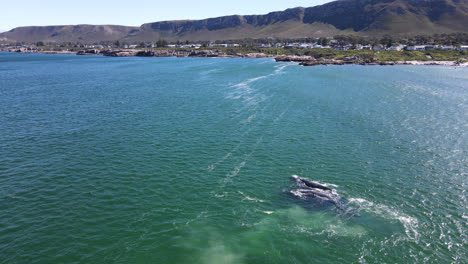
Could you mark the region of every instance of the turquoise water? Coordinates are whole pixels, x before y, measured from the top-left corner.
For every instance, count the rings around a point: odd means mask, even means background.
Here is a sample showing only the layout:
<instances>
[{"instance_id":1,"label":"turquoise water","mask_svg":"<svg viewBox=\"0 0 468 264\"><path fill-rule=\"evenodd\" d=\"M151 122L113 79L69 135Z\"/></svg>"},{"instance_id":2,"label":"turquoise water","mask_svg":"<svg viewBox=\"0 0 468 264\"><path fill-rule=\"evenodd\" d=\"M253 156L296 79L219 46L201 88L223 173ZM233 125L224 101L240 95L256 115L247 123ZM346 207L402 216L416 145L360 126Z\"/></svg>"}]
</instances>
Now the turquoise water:
<instances>
[{"instance_id":1,"label":"turquoise water","mask_svg":"<svg viewBox=\"0 0 468 264\"><path fill-rule=\"evenodd\" d=\"M468 68L412 66L342 66L306 67L276 63L268 59L120 58L0 53L0 263L361 263L467 263L467 182ZM298 198L289 192L294 188L292 174L333 186L355 214L344 214L333 207Z\"/></svg>"}]
</instances>

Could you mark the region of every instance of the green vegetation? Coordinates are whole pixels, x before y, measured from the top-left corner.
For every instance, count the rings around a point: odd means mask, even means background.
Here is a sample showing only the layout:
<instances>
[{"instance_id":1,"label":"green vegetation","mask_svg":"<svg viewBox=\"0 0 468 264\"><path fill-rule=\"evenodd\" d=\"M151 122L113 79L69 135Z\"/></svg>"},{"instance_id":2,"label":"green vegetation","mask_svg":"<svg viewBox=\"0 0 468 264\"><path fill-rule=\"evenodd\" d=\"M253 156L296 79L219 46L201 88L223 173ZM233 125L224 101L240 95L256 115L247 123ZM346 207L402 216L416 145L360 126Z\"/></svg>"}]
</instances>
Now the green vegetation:
<instances>
[{"instance_id":1,"label":"green vegetation","mask_svg":"<svg viewBox=\"0 0 468 264\"><path fill-rule=\"evenodd\" d=\"M157 47L164 47L168 45L168 42L165 40L161 39L157 41L156 44Z\"/></svg>"},{"instance_id":2,"label":"green vegetation","mask_svg":"<svg viewBox=\"0 0 468 264\"><path fill-rule=\"evenodd\" d=\"M364 59L376 58L380 61L428 61L432 60L441 61L447 61L468 60L468 51L444 51L440 50L428 51L400 51L384 50L380 51L366 50L352 50L344 51L332 49L311 49L313 50L295 49L267 48L254 48L241 47L237 48L215 48L221 50L229 55L253 53L264 53L268 55L284 55L311 56L316 58L335 59L343 59L350 56L358 56Z\"/></svg>"}]
</instances>

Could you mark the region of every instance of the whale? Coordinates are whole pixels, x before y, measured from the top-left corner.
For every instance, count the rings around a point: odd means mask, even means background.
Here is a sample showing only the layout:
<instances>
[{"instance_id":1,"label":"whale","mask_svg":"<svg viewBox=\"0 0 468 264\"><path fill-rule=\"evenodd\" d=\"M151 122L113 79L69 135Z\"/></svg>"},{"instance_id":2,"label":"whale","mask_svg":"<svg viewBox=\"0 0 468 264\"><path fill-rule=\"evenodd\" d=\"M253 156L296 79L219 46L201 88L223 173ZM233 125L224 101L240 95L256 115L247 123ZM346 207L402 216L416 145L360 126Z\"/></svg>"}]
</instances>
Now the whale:
<instances>
[{"instance_id":1,"label":"whale","mask_svg":"<svg viewBox=\"0 0 468 264\"><path fill-rule=\"evenodd\" d=\"M304 179L299 177L300 176L294 175L293 174L292 178L302 183L311 188L316 189L324 190L328 191L332 191L332 189L319 183Z\"/></svg>"},{"instance_id":2,"label":"whale","mask_svg":"<svg viewBox=\"0 0 468 264\"><path fill-rule=\"evenodd\" d=\"M341 196L336 190L318 182L309 180L298 176L293 174L292 179L294 180L296 188L289 191L295 198L300 198L302 205L308 208L311 206L317 208L324 208L323 206L327 207L327 205L333 206L339 214L339 215L347 217L359 217L360 215L358 209L353 207L349 205L349 201Z\"/></svg>"},{"instance_id":3,"label":"whale","mask_svg":"<svg viewBox=\"0 0 468 264\"><path fill-rule=\"evenodd\" d=\"M331 203L338 206L341 199L340 195L334 190L320 183L306 179L300 177L296 175L293 175L292 178L295 182L298 188L290 191L293 195L305 199L310 198L314 198L318 199L318 201Z\"/></svg>"}]
</instances>

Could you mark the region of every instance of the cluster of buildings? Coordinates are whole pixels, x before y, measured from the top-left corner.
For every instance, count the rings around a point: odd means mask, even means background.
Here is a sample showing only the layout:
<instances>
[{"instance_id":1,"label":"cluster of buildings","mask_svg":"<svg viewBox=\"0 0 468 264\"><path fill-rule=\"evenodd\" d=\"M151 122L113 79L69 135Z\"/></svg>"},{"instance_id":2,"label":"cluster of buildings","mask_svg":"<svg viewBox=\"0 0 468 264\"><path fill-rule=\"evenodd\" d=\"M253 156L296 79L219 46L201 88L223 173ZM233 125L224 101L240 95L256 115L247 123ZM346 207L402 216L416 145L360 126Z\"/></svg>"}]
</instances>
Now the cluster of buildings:
<instances>
[{"instance_id":1,"label":"cluster of buildings","mask_svg":"<svg viewBox=\"0 0 468 264\"><path fill-rule=\"evenodd\" d=\"M4 44L0 44L0 51L9 51L14 50L24 52L31 52L29 53L37 52L37 47L34 45L18 45Z\"/></svg>"},{"instance_id":2,"label":"cluster of buildings","mask_svg":"<svg viewBox=\"0 0 468 264\"><path fill-rule=\"evenodd\" d=\"M323 45L316 43L287 43L265 44L257 44L256 46L260 48L273 48L296 49L331 49L347 51L348 50L371 50L378 51L389 50L400 51L404 50L411 51L422 51L443 50L447 51L454 50L461 50L465 51L468 50L468 45L457 46L449 45L405 45L399 44L388 47L380 44L375 45L349 44L341 44L332 41L329 45ZM163 47L168 48L195 49L199 49L203 47L222 48L232 48L241 47L241 44L233 43L213 43L209 44L168 44ZM31 50L37 49L36 45L22 45L0 44L0 49L4 50L14 48L18 49ZM87 44L79 46L82 48L91 49L108 49L115 48L111 45L91 44ZM139 45L129 44L120 45L122 48L129 49L133 49L140 48L143 43ZM143 48L154 48L159 47L154 43L146 43ZM56 45L56 48L66 48L62 45Z\"/></svg>"},{"instance_id":3,"label":"cluster of buildings","mask_svg":"<svg viewBox=\"0 0 468 264\"><path fill-rule=\"evenodd\" d=\"M373 50L377 51L384 50L391 50L400 51L404 50L413 51L438 50L468 50L468 46L457 47L452 45L407 45L397 44L389 47L379 44L375 45L349 44L340 44L332 40L329 45L322 45L318 43L286 43L264 44L256 44L257 47L262 48L273 48L296 49L325 49L329 48L337 50ZM166 48L198 49L203 47L220 48L234 48L243 46L237 43L212 43L210 44L170 44L163 46ZM85 48L112 48L101 45L86 45ZM140 47L142 45L126 45L122 48L133 49ZM154 48L159 47L153 43L148 43L144 45L147 48Z\"/></svg>"},{"instance_id":4,"label":"cluster of buildings","mask_svg":"<svg viewBox=\"0 0 468 264\"><path fill-rule=\"evenodd\" d=\"M428 50L468 50L468 46L464 45L457 47L450 45L418 45L416 46L408 46L407 45L406 50L414 51L415 50L421 51Z\"/></svg>"},{"instance_id":5,"label":"cluster of buildings","mask_svg":"<svg viewBox=\"0 0 468 264\"><path fill-rule=\"evenodd\" d=\"M288 49L322 49L331 48L337 50L373 50L377 51L384 50L391 50L400 51L404 50L413 51L439 50L468 50L468 46L462 46L458 47L451 45L414 45L416 46L399 44L397 45L393 45L389 47L380 44L376 45L365 45L357 44L353 45L351 44L341 45L336 43L328 45L322 45L315 43L289 43L285 45L276 44L267 46L263 44L258 47L263 47L265 48L270 47L274 47Z\"/></svg>"},{"instance_id":6,"label":"cluster of buildings","mask_svg":"<svg viewBox=\"0 0 468 264\"><path fill-rule=\"evenodd\" d=\"M168 44L163 47L168 48L172 48L191 49L199 49L203 47L205 46L200 44ZM226 48L241 47L241 45L240 44L224 43L210 43L212 44L205 45L207 47L215 47ZM154 48L158 47L157 44L153 43L147 43L145 48ZM124 48L133 49L139 47L139 45L124 45Z\"/></svg>"},{"instance_id":7,"label":"cluster of buildings","mask_svg":"<svg viewBox=\"0 0 468 264\"><path fill-rule=\"evenodd\" d=\"M209 44L208 47L221 47L228 48L239 47L242 45L234 43L233 45L233 43L229 43L228 45L228 43L218 44L214 43L216 44L211 43L213 44Z\"/></svg>"},{"instance_id":8,"label":"cluster of buildings","mask_svg":"<svg viewBox=\"0 0 468 264\"><path fill-rule=\"evenodd\" d=\"M168 44L163 47L168 48L177 48L194 49L198 49L202 47L202 45L200 44ZM132 44L125 44L120 47L122 47L126 49L134 49L143 47L141 45ZM146 43L144 46L144 48L157 48L158 46L157 44L153 43Z\"/></svg>"},{"instance_id":9,"label":"cluster of buildings","mask_svg":"<svg viewBox=\"0 0 468 264\"><path fill-rule=\"evenodd\" d=\"M98 49L111 48L111 46L109 45L96 45L92 44L94 45L85 44L84 46L83 44L83 48L92 49Z\"/></svg>"},{"instance_id":10,"label":"cluster of buildings","mask_svg":"<svg viewBox=\"0 0 468 264\"><path fill-rule=\"evenodd\" d=\"M173 45L175 44L170 44L165 46L168 48L177 48L194 49L199 49L203 46L200 44L179 44Z\"/></svg>"}]
</instances>

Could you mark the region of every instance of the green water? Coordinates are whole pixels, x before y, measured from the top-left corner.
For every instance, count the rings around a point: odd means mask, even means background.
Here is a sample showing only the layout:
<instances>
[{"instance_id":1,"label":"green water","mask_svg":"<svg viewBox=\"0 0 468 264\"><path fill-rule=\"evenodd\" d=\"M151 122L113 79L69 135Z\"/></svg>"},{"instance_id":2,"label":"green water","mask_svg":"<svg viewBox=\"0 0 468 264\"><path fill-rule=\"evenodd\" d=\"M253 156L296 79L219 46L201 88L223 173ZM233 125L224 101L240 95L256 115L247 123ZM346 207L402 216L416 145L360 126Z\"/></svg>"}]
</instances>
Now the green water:
<instances>
[{"instance_id":1,"label":"green water","mask_svg":"<svg viewBox=\"0 0 468 264\"><path fill-rule=\"evenodd\" d=\"M299 67L293 64L282 64L266 59L120 58L0 53L0 263L397 263L467 263L467 240L468 214L466 197L468 168L468 68L405 66L386 67L374 66ZM291 195L293 174L333 186L354 214L345 214L333 207Z\"/></svg>"}]
</instances>

